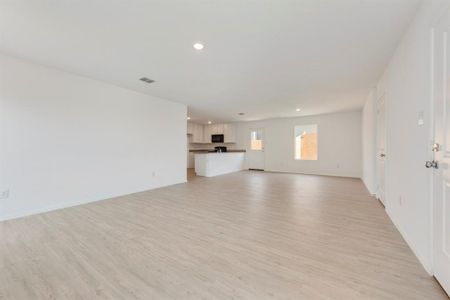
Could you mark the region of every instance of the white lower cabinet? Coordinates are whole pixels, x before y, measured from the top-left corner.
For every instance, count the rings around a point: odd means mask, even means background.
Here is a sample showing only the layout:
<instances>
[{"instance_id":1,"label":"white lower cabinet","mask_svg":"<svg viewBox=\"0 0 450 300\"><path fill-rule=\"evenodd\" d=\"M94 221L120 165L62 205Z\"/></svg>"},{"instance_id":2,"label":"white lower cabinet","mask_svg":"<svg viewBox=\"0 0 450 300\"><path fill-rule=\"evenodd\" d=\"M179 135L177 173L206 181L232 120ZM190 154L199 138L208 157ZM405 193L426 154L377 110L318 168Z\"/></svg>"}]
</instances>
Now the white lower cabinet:
<instances>
[{"instance_id":1,"label":"white lower cabinet","mask_svg":"<svg viewBox=\"0 0 450 300\"><path fill-rule=\"evenodd\" d=\"M195 172L197 176L203 176L210 177L240 171L244 169L244 157L245 153L241 152L230 152L226 153L199 153L195 154Z\"/></svg>"}]
</instances>

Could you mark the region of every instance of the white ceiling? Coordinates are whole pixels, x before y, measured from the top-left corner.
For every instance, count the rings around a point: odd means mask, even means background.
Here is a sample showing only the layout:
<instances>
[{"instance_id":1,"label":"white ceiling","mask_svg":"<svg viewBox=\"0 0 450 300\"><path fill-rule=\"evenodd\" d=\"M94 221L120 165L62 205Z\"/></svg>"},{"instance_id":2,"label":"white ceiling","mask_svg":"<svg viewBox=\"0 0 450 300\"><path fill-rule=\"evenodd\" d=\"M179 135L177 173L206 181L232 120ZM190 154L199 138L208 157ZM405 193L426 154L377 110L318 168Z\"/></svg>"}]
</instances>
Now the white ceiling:
<instances>
[{"instance_id":1,"label":"white ceiling","mask_svg":"<svg viewBox=\"0 0 450 300\"><path fill-rule=\"evenodd\" d=\"M217 121L249 120L300 115L308 115L361 108L368 90L376 83L419 4L419 0L286 0L269 1L231 0L160 0L156 1L130 0L2 0L0 4L0 51L9 54L163 98L187 104L193 120L203 121L210 120ZM206 48L200 52L192 49L192 43L202 41ZM149 85L138 80L145 75L157 82ZM238 112L246 112L245 117L237 116ZM294 110L298 107L302 108L300 114Z\"/></svg>"}]
</instances>

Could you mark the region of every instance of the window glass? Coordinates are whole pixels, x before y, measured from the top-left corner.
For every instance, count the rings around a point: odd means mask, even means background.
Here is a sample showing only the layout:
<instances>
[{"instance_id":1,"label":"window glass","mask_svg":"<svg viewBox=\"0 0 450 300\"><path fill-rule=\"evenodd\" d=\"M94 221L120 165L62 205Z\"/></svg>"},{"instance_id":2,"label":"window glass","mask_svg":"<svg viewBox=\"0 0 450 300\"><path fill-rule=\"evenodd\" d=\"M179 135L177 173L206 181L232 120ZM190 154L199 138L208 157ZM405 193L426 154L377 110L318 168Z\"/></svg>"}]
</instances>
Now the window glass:
<instances>
[{"instance_id":1,"label":"window glass","mask_svg":"<svg viewBox=\"0 0 450 300\"><path fill-rule=\"evenodd\" d=\"M256 150L258 151L262 150L263 146L262 135L262 131L260 130L252 130L250 133L250 142L251 140L250 146L251 150Z\"/></svg>"},{"instance_id":2,"label":"window glass","mask_svg":"<svg viewBox=\"0 0 450 300\"><path fill-rule=\"evenodd\" d=\"M299 125L295 127L295 160L318 160L317 133L317 125Z\"/></svg>"}]
</instances>

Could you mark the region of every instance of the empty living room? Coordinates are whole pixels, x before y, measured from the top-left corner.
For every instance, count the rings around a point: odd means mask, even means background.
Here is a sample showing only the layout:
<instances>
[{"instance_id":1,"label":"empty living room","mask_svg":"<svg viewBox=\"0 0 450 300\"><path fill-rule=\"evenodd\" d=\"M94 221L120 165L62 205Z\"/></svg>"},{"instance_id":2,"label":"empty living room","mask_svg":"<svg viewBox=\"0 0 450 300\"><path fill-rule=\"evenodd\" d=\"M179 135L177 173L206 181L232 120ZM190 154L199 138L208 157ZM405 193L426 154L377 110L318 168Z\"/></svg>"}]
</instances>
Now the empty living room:
<instances>
[{"instance_id":1,"label":"empty living room","mask_svg":"<svg viewBox=\"0 0 450 300\"><path fill-rule=\"evenodd\" d=\"M450 298L450 0L10 0L0 0L0 300L83 299L231 299L254 300L274 299L311 300L444 300Z\"/></svg>"}]
</instances>

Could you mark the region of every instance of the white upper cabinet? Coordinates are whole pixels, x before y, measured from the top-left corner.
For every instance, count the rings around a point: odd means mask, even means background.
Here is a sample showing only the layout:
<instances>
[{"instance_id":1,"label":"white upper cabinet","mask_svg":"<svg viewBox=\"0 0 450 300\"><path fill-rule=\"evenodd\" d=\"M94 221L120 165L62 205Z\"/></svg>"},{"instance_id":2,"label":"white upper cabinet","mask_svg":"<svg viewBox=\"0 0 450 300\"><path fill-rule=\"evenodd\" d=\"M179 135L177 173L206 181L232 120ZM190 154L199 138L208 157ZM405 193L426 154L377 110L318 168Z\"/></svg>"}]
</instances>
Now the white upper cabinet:
<instances>
[{"instance_id":1,"label":"white upper cabinet","mask_svg":"<svg viewBox=\"0 0 450 300\"><path fill-rule=\"evenodd\" d=\"M194 132L194 127L196 124L188 122L187 125L187 134L191 134L191 136Z\"/></svg>"},{"instance_id":2,"label":"white upper cabinet","mask_svg":"<svg viewBox=\"0 0 450 300\"><path fill-rule=\"evenodd\" d=\"M194 143L201 143L204 141L203 138L203 125L194 123L191 123L192 129L192 135L191 142Z\"/></svg>"},{"instance_id":3,"label":"white upper cabinet","mask_svg":"<svg viewBox=\"0 0 450 300\"><path fill-rule=\"evenodd\" d=\"M224 134L224 124L210 124L208 125L204 125L204 141L207 143L211 143L211 135L220 134Z\"/></svg>"},{"instance_id":4,"label":"white upper cabinet","mask_svg":"<svg viewBox=\"0 0 450 300\"><path fill-rule=\"evenodd\" d=\"M208 125L209 128L210 126L210 133L213 134L223 134L224 132L224 124L211 124L213 125Z\"/></svg>"},{"instance_id":5,"label":"white upper cabinet","mask_svg":"<svg viewBox=\"0 0 450 300\"><path fill-rule=\"evenodd\" d=\"M211 125L204 125L204 129L203 140L205 143L211 143L211 138L212 130Z\"/></svg>"},{"instance_id":6,"label":"white upper cabinet","mask_svg":"<svg viewBox=\"0 0 450 300\"><path fill-rule=\"evenodd\" d=\"M216 134L224 134L224 143L235 143L236 137L236 132L234 124L213 124L205 125L193 123L188 123L188 134L191 134L192 136L190 140L191 143L211 143L211 135Z\"/></svg>"},{"instance_id":7,"label":"white upper cabinet","mask_svg":"<svg viewBox=\"0 0 450 300\"><path fill-rule=\"evenodd\" d=\"M225 143L235 143L236 141L236 129L234 125L232 124L223 124L223 128L224 140Z\"/></svg>"}]
</instances>

